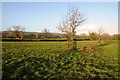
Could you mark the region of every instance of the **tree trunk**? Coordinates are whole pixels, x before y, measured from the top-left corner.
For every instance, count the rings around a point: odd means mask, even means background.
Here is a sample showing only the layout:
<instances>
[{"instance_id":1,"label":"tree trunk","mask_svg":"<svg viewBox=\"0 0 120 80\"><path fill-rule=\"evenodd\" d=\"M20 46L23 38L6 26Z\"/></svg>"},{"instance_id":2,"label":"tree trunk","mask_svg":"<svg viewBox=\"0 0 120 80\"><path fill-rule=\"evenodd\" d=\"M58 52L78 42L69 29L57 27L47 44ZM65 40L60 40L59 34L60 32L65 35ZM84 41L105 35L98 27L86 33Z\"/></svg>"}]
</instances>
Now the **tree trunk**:
<instances>
[{"instance_id":1,"label":"tree trunk","mask_svg":"<svg viewBox=\"0 0 120 80\"><path fill-rule=\"evenodd\" d=\"M75 29L72 29L72 47L73 45L72 49L74 50L77 50L77 41L76 40Z\"/></svg>"}]
</instances>

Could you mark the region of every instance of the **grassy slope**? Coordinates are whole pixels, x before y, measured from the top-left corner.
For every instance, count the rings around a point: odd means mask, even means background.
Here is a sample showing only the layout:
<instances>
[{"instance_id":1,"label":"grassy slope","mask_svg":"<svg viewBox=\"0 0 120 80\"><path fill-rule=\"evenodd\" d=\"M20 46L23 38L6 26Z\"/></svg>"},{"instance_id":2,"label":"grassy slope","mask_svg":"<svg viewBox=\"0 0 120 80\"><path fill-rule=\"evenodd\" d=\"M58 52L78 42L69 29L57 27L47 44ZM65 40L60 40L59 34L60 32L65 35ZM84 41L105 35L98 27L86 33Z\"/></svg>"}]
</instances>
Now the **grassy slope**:
<instances>
[{"instance_id":1,"label":"grassy slope","mask_svg":"<svg viewBox=\"0 0 120 80\"><path fill-rule=\"evenodd\" d=\"M67 46L67 43L65 42L14 42L3 42L3 48L2 46L3 54L3 78L8 78L6 77L13 78L17 78L15 77L22 78L31 78L29 77L36 78L43 78L49 79L53 78L60 79L76 78L77 79L81 77L86 77L93 78L91 77L98 78L106 78L110 77L114 78L118 77L118 54L118 50L117 43L116 41L112 43L111 43L108 45L100 46L101 50L92 53L87 53L83 52L73 51L69 53L66 51L65 50ZM79 41L78 43L78 47L85 46L92 46L96 45L96 42L92 41Z\"/></svg>"}]
</instances>

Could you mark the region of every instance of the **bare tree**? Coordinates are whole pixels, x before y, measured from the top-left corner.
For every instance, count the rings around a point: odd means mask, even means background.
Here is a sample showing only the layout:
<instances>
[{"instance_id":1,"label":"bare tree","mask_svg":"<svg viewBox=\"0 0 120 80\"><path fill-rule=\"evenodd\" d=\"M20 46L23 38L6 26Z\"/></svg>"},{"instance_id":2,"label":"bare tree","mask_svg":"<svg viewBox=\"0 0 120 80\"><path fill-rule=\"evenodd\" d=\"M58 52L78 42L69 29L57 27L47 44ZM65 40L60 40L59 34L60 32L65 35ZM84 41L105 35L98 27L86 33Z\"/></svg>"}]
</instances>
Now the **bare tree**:
<instances>
[{"instance_id":1,"label":"bare tree","mask_svg":"<svg viewBox=\"0 0 120 80\"><path fill-rule=\"evenodd\" d=\"M49 29L46 28L42 30L42 37L46 39L50 37L50 34Z\"/></svg>"},{"instance_id":2,"label":"bare tree","mask_svg":"<svg viewBox=\"0 0 120 80\"><path fill-rule=\"evenodd\" d=\"M101 27L100 26L96 32L89 32L89 36L91 40L97 40L98 45L101 45L102 40L103 28Z\"/></svg>"},{"instance_id":3,"label":"bare tree","mask_svg":"<svg viewBox=\"0 0 120 80\"><path fill-rule=\"evenodd\" d=\"M64 32L67 36L66 35L68 42L68 49L76 50L77 48L76 34L76 30L78 26L79 26L86 20L82 14L80 13L78 8L70 8L68 13L66 17L64 18L62 23L60 25L59 23L58 29L62 32Z\"/></svg>"},{"instance_id":4,"label":"bare tree","mask_svg":"<svg viewBox=\"0 0 120 80\"><path fill-rule=\"evenodd\" d=\"M97 40L98 36L99 35L95 32L89 32L89 38L92 40Z\"/></svg>"},{"instance_id":5,"label":"bare tree","mask_svg":"<svg viewBox=\"0 0 120 80\"><path fill-rule=\"evenodd\" d=\"M35 38L38 39L39 37L39 33L35 33Z\"/></svg>"},{"instance_id":6,"label":"bare tree","mask_svg":"<svg viewBox=\"0 0 120 80\"><path fill-rule=\"evenodd\" d=\"M101 39L102 41L101 37L103 33L103 28L101 27L99 27L98 32L98 44L101 45Z\"/></svg>"},{"instance_id":7,"label":"bare tree","mask_svg":"<svg viewBox=\"0 0 120 80\"><path fill-rule=\"evenodd\" d=\"M111 36L107 33L103 33L101 36L102 40L104 40L105 44L109 44L107 43L111 42Z\"/></svg>"},{"instance_id":8,"label":"bare tree","mask_svg":"<svg viewBox=\"0 0 120 80\"><path fill-rule=\"evenodd\" d=\"M20 31L19 35L22 40L24 36L24 35L23 31Z\"/></svg>"},{"instance_id":9,"label":"bare tree","mask_svg":"<svg viewBox=\"0 0 120 80\"><path fill-rule=\"evenodd\" d=\"M15 38L19 38L23 39L24 33L23 35L23 30L24 32L25 28L20 26L21 25L15 25L13 26L11 27L13 28L9 28L9 32L10 30L14 35Z\"/></svg>"}]
</instances>

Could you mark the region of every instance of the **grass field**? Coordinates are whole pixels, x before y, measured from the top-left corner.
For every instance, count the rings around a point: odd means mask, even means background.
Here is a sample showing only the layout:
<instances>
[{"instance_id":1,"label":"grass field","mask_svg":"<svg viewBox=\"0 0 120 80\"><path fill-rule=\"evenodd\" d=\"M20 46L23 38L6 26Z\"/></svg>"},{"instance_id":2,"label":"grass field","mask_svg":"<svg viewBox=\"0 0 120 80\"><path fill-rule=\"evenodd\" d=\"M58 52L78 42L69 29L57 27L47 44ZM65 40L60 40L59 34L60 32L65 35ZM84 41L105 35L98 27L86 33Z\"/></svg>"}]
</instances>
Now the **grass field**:
<instances>
[{"instance_id":1,"label":"grass field","mask_svg":"<svg viewBox=\"0 0 120 80\"><path fill-rule=\"evenodd\" d=\"M3 75L2 73L3 79L12 78L25 78L29 80L31 78L43 80L44 79L49 80L53 79L62 80L77 80L85 78L91 79L110 78L118 78L118 43L117 41L113 41L113 42L107 45L99 46L99 50L90 53L86 52L74 51L69 51L71 52L66 51L67 46L67 42L3 42L2 45L2 67ZM96 42L94 41L79 41L78 44L78 48L79 48L83 46L96 46Z\"/></svg>"}]
</instances>

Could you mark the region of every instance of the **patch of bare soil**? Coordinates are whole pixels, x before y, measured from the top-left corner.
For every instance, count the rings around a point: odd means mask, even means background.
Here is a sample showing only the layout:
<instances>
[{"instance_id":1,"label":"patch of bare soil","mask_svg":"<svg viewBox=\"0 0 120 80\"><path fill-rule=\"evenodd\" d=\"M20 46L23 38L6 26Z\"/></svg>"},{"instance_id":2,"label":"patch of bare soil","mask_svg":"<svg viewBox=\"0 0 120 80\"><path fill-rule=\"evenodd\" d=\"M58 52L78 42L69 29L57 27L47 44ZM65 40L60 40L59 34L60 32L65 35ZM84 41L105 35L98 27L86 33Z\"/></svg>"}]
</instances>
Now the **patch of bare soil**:
<instances>
[{"instance_id":1,"label":"patch of bare soil","mask_svg":"<svg viewBox=\"0 0 120 80\"><path fill-rule=\"evenodd\" d=\"M86 46L82 46L84 47L80 47L79 50L81 52L94 52L98 50L99 49L95 46L88 47Z\"/></svg>"}]
</instances>

